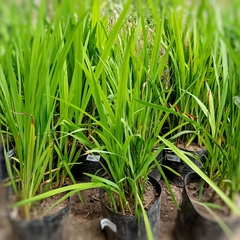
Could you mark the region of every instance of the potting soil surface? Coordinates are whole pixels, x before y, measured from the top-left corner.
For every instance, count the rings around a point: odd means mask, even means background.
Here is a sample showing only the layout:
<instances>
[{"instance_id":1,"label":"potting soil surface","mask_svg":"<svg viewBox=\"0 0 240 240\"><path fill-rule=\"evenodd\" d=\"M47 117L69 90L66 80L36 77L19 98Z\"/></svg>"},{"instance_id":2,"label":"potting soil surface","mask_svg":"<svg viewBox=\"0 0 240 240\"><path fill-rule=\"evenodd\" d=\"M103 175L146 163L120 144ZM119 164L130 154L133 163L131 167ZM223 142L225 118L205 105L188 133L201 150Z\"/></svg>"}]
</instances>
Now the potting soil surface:
<instances>
[{"instance_id":1,"label":"potting soil surface","mask_svg":"<svg viewBox=\"0 0 240 240\"><path fill-rule=\"evenodd\" d=\"M188 195L189 195L191 200L195 200L197 202L193 202L194 207L205 217L209 219L215 220L214 218L207 209L206 207L202 206L197 203L199 201L203 203L209 203L216 204L214 205L221 207L219 208L211 208L211 212L212 211L216 214L222 219L226 221L229 220L229 216L231 213L229 208L220 197L218 194L213 194L215 193L213 189L208 185L204 185L202 190L201 193L201 197L199 200L200 191L201 187L200 186L200 182L192 182L187 185L187 189ZM240 198L239 193L236 197L236 203L238 208L240 208ZM232 213L231 217L239 217L233 213Z\"/></svg>"}]
</instances>

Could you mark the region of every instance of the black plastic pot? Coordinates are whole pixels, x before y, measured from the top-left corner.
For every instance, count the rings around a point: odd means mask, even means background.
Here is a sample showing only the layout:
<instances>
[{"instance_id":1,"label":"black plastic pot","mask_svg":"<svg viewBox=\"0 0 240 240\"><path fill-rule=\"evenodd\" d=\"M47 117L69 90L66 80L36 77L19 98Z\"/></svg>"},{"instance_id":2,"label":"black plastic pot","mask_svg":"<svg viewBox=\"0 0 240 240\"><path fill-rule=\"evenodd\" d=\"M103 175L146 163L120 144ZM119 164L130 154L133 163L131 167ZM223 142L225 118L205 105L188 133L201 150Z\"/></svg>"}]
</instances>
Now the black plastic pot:
<instances>
[{"instance_id":1,"label":"black plastic pot","mask_svg":"<svg viewBox=\"0 0 240 240\"><path fill-rule=\"evenodd\" d=\"M201 178L194 172L188 174L185 178L183 191L182 196L182 201L180 205L180 209L177 216L175 224L174 234L177 240L183 240L214 240L212 239L221 240L226 240L228 239L222 229L214 218L208 218L202 214L196 209L189 196L187 189L187 185L192 182L200 181ZM234 232L240 230L240 217L236 217L232 218L230 217L226 220L224 219L225 224Z\"/></svg>"},{"instance_id":2,"label":"black plastic pot","mask_svg":"<svg viewBox=\"0 0 240 240\"><path fill-rule=\"evenodd\" d=\"M106 233L108 240L147 240L146 232L143 217L140 218L140 225L138 224L138 220L137 216L129 216L120 214L112 211L109 207L105 205L103 201L101 201L101 205L103 214L103 218L101 222L102 229L104 229ZM153 234L156 239L159 233L160 225L160 214L161 192L161 186L158 181L151 177L149 177L149 180L153 185L156 189L159 195L157 199L151 207L147 212L147 216L148 216ZM104 193L104 189L100 189L100 201Z\"/></svg>"},{"instance_id":3,"label":"black plastic pot","mask_svg":"<svg viewBox=\"0 0 240 240\"><path fill-rule=\"evenodd\" d=\"M155 166L152 170L150 174L149 175L158 181L160 181L161 177L161 175L159 171L157 166ZM157 157L157 159L156 159L160 165L161 165L161 164L165 157L165 152L166 151L162 150Z\"/></svg>"},{"instance_id":4,"label":"black plastic pot","mask_svg":"<svg viewBox=\"0 0 240 240\"><path fill-rule=\"evenodd\" d=\"M5 159L4 154L4 150L2 146L0 149L0 181L1 181L6 178L8 177L8 173L7 172Z\"/></svg>"},{"instance_id":5,"label":"black plastic pot","mask_svg":"<svg viewBox=\"0 0 240 240\"><path fill-rule=\"evenodd\" d=\"M97 174L95 175L102 176L105 172L103 168L102 169L102 164L104 164L104 160L101 156L97 154L93 155L87 154L89 155L84 155L80 157L76 164L72 167L71 172L76 180L87 182L91 180L91 178L90 177L85 175L84 173Z\"/></svg>"},{"instance_id":6,"label":"black plastic pot","mask_svg":"<svg viewBox=\"0 0 240 240\"><path fill-rule=\"evenodd\" d=\"M67 240L67 238L66 233L64 236L64 226L67 222L71 207L71 199L69 196L67 206L59 210L57 213L49 215L44 216L42 219L30 220L32 221L20 220L21 221L13 220L10 216L10 222L12 226L12 229L14 233L18 238L20 240Z\"/></svg>"},{"instance_id":7,"label":"black plastic pot","mask_svg":"<svg viewBox=\"0 0 240 240\"><path fill-rule=\"evenodd\" d=\"M182 176L180 177L171 171L163 167L163 170L169 182L174 185L179 187L183 187L184 185L184 179L187 174L194 171L191 168L173 152L171 151L166 151L166 156L162 164L167 166L171 168ZM188 156L190 160L194 163L200 168L202 168L201 162L204 163L207 155L207 151L208 150L204 149L197 151L191 151L183 149L180 149L193 154L197 154L199 158L200 159L201 163L197 160L194 157Z\"/></svg>"},{"instance_id":8,"label":"black plastic pot","mask_svg":"<svg viewBox=\"0 0 240 240\"><path fill-rule=\"evenodd\" d=\"M0 181L2 181L8 177L8 173L7 171L5 158L4 153L4 147L0 147ZM7 153L10 156L12 156L14 152L15 151L11 150Z\"/></svg>"}]
</instances>

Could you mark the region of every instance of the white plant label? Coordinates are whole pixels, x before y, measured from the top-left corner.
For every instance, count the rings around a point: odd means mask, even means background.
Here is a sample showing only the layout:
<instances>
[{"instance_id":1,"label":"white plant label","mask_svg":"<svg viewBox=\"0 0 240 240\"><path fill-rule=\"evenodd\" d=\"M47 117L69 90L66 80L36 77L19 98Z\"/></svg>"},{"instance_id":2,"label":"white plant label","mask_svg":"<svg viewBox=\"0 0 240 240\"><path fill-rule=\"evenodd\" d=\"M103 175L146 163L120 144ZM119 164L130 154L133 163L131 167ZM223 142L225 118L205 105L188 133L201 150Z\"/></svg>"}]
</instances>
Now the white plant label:
<instances>
[{"instance_id":1,"label":"white plant label","mask_svg":"<svg viewBox=\"0 0 240 240\"><path fill-rule=\"evenodd\" d=\"M98 162L100 159L100 155L87 155L86 159L87 161Z\"/></svg>"},{"instance_id":2,"label":"white plant label","mask_svg":"<svg viewBox=\"0 0 240 240\"><path fill-rule=\"evenodd\" d=\"M12 157L14 154L14 149L11 149L8 153L7 151L7 156L10 157Z\"/></svg>"},{"instance_id":3,"label":"white plant label","mask_svg":"<svg viewBox=\"0 0 240 240\"><path fill-rule=\"evenodd\" d=\"M117 228L116 225L107 218L103 218L100 222L101 226L101 228L103 231L106 226L109 227L115 234L117 232Z\"/></svg>"},{"instance_id":4,"label":"white plant label","mask_svg":"<svg viewBox=\"0 0 240 240\"><path fill-rule=\"evenodd\" d=\"M171 154L166 154L167 160L170 161L177 162L181 162L180 158L178 156Z\"/></svg>"}]
</instances>

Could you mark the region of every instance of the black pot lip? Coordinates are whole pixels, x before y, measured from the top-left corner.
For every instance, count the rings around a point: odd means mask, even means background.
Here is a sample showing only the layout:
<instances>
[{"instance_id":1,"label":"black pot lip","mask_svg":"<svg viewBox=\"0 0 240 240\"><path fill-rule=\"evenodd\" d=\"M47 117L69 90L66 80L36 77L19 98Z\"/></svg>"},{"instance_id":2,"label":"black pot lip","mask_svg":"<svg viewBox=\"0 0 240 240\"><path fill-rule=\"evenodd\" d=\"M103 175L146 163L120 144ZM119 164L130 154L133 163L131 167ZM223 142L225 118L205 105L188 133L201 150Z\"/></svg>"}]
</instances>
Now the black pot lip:
<instances>
[{"instance_id":1,"label":"black pot lip","mask_svg":"<svg viewBox=\"0 0 240 240\"><path fill-rule=\"evenodd\" d=\"M148 179L156 188L156 190L159 194L158 198L156 199L150 209L147 211L145 212L147 213L153 208L161 201L162 191L162 187L160 183L154 178L149 175L148 178ZM102 194L106 191L102 188L99 188L100 200L101 204L109 211L113 213L112 214L122 217L124 217L130 219L137 218L137 216L135 215L124 215L118 212L115 212L108 207L102 200Z\"/></svg>"},{"instance_id":2,"label":"black pot lip","mask_svg":"<svg viewBox=\"0 0 240 240\"><path fill-rule=\"evenodd\" d=\"M210 222L212 222L216 223L216 220L214 218L210 218L206 216L204 216L201 212L197 210L195 206L191 200L191 199L187 190L187 184L191 182L196 182L202 179L196 172L191 172L187 174L184 179L184 189L189 201L194 209L199 215L202 218ZM230 223L234 220L239 219L237 220L240 224L240 217L238 216L230 216L223 219L222 220L226 223ZM204 178L203 180L205 181Z\"/></svg>"},{"instance_id":3,"label":"black pot lip","mask_svg":"<svg viewBox=\"0 0 240 240\"><path fill-rule=\"evenodd\" d=\"M195 172L194 171L187 173L187 174L184 179L184 186L187 190L187 187L188 183L192 182L196 182L200 180L202 178Z\"/></svg>"}]
</instances>

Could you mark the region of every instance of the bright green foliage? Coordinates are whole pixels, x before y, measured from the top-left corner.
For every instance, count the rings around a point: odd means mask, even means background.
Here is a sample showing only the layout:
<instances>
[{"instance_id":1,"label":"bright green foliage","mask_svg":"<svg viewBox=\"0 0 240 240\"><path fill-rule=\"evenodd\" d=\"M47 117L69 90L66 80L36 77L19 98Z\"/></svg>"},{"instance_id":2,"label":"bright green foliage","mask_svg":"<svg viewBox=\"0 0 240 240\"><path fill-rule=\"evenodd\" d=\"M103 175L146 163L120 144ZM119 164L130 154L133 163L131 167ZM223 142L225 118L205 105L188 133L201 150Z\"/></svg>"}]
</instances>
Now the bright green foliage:
<instances>
[{"instance_id":1,"label":"bright green foliage","mask_svg":"<svg viewBox=\"0 0 240 240\"><path fill-rule=\"evenodd\" d=\"M104 187L112 200L112 206L117 212L117 205L113 197L113 192L117 193L120 204L120 212L131 211L128 199L132 200L135 208L133 213L145 216L149 239L153 237L143 207L144 187L149 173L156 163L155 158L165 146L173 151L215 189L233 211L239 212L229 197L234 200L240 188L240 151L237 144L240 135L239 84L240 55L239 6L238 0L232 1L232 5L221 5L213 1L180 1L134 0L110 1L58 0L54 1L40 1L39 6L33 1L8 1L8 6L1 0L0 18L2 25L0 35L0 119L2 140L7 139L7 150L13 145L15 149L15 157L7 160L7 165L13 187L21 201L15 205L24 205L27 219L32 202L59 192L70 191L64 198L76 192L87 188ZM71 168L81 155L83 150L89 153L99 152L106 162L105 168L109 179L92 176L93 183L77 185L71 173ZM188 145L194 142L207 148L209 155L202 171L193 164L186 155L175 146L176 141L183 141ZM54 178L59 189L39 194L49 188ZM68 175L75 184L67 188L62 186ZM57 161L56 166L52 167L54 154ZM158 147L157 151L153 154L154 147ZM160 165L158 170L163 173Z\"/></svg>"}]
</instances>

